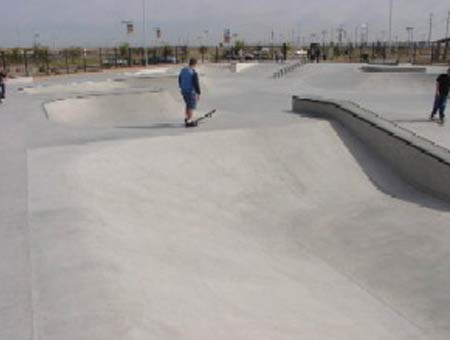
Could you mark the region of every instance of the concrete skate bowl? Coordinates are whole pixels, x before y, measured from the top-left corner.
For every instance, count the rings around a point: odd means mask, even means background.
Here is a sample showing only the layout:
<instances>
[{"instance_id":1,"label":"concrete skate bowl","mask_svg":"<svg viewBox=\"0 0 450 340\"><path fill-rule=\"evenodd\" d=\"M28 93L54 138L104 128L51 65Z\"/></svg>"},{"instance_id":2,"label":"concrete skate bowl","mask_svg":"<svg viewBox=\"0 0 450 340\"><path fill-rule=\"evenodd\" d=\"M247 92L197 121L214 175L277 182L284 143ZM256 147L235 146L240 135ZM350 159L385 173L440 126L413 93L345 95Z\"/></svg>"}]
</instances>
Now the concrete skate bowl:
<instances>
[{"instance_id":1,"label":"concrete skate bowl","mask_svg":"<svg viewBox=\"0 0 450 340\"><path fill-rule=\"evenodd\" d=\"M350 138L345 139L326 121L306 120L293 125L279 128L231 130L84 145L29 150L28 154L29 198L34 326L35 338L50 340L71 339L124 340L147 339L163 340L176 339L277 339L281 340L358 339L370 340L391 339L446 340L450 323L450 305L443 298L448 292L449 213L435 208L439 206L403 184L368 153ZM387 194L379 187L390 187L391 195ZM362 155L364 162L359 162L355 154ZM430 204L418 206L422 199ZM411 200L398 199L403 194Z\"/></svg>"},{"instance_id":2,"label":"concrete skate bowl","mask_svg":"<svg viewBox=\"0 0 450 340\"><path fill-rule=\"evenodd\" d=\"M53 101L45 104L44 106L48 119L53 122L67 126L76 127L113 128L128 127L149 127L167 124L167 125L174 124L180 121L180 116L183 110L183 105L177 96L167 91L119 94L98 95L79 97Z\"/></svg>"}]
</instances>

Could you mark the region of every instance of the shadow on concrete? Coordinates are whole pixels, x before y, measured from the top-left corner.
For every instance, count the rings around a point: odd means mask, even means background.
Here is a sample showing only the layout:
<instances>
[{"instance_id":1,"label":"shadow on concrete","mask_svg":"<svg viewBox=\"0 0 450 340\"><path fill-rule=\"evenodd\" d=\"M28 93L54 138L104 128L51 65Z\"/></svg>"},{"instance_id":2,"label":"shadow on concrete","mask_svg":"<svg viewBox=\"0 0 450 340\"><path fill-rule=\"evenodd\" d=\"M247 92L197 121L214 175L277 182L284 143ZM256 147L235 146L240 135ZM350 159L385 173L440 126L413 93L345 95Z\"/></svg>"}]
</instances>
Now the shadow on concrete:
<instances>
[{"instance_id":1,"label":"shadow on concrete","mask_svg":"<svg viewBox=\"0 0 450 340\"><path fill-rule=\"evenodd\" d=\"M397 199L413 203L431 209L446 212L450 212L450 203L439 199L419 190L419 189L401 178L394 169L381 159L368 147L357 138L350 133L345 127L338 122L330 120L327 120L331 125L361 168L373 184L381 191L385 194ZM286 110L285 113L294 114L304 119L325 120L322 118L305 113L298 113Z\"/></svg>"},{"instance_id":2,"label":"shadow on concrete","mask_svg":"<svg viewBox=\"0 0 450 340\"><path fill-rule=\"evenodd\" d=\"M145 125L141 126L118 126L114 128L121 129L181 129L181 128L185 129L185 128L184 124L178 123L157 123L159 124L155 124L146 126Z\"/></svg>"}]
</instances>

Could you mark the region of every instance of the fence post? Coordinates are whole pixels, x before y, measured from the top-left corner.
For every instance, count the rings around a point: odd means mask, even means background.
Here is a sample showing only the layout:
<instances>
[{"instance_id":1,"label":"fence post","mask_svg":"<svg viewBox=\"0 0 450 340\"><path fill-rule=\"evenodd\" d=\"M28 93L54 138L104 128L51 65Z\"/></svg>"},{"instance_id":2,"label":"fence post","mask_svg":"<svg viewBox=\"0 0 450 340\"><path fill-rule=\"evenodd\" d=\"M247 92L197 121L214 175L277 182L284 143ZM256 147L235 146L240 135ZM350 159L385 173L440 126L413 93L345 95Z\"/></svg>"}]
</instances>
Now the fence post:
<instances>
[{"instance_id":1,"label":"fence post","mask_svg":"<svg viewBox=\"0 0 450 340\"><path fill-rule=\"evenodd\" d=\"M24 55L24 59L25 73L27 77L29 76L28 61L27 51L25 48L23 51Z\"/></svg>"},{"instance_id":2,"label":"fence post","mask_svg":"<svg viewBox=\"0 0 450 340\"><path fill-rule=\"evenodd\" d=\"M413 56L413 64L416 64L417 52L417 44L415 41L414 45Z\"/></svg>"},{"instance_id":3,"label":"fence post","mask_svg":"<svg viewBox=\"0 0 450 340\"><path fill-rule=\"evenodd\" d=\"M86 53L87 53L86 49L84 49L82 50L83 56L83 68L85 73L87 72L87 68Z\"/></svg>"},{"instance_id":4,"label":"fence post","mask_svg":"<svg viewBox=\"0 0 450 340\"><path fill-rule=\"evenodd\" d=\"M117 69L118 63L118 53L117 48L114 48L114 65Z\"/></svg>"},{"instance_id":5,"label":"fence post","mask_svg":"<svg viewBox=\"0 0 450 340\"><path fill-rule=\"evenodd\" d=\"M45 50L45 60L47 75L51 74L50 73L50 67L49 54L49 50L47 50L49 49Z\"/></svg>"},{"instance_id":6,"label":"fence post","mask_svg":"<svg viewBox=\"0 0 450 340\"><path fill-rule=\"evenodd\" d=\"M1 52L2 56L2 60L3 70L6 71L6 59L5 52L3 51Z\"/></svg>"},{"instance_id":7,"label":"fence post","mask_svg":"<svg viewBox=\"0 0 450 340\"><path fill-rule=\"evenodd\" d=\"M69 68L68 55L68 51L66 50L64 50L65 62L66 69L66 73L69 74L70 72Z\"/></svg>"},{"instance_id":8,"label":"fence post","mask_svg":"<svg viewBox=\"0 0 450 340\"><path fill-rule=\"evenodd\" d=\"M128 66L131 67L132 65L132 51L130 47L128 47Z\"/></svg>"},{"instance_id":9,"label":"fence post","mask_svg":"<svg viewBox=\"0 0 450 340\"><path fill-rule=\"evenodd\" d=\"M99 59L99 68L102 69L103 65L103 59L102 52L102 48L99 48L99 55L98 53Z\"/></svg>"},{"instance_id":10,"label":"fence post","mask_svg":"<svg viewBox=\"0 0 450 340\"><path fill-rule=\"evenodd\" d=\"M445 63L448 62L448 53L450 40L447 40L446 43L444 51L443 60Z\"/></svg>"}]
</instances>

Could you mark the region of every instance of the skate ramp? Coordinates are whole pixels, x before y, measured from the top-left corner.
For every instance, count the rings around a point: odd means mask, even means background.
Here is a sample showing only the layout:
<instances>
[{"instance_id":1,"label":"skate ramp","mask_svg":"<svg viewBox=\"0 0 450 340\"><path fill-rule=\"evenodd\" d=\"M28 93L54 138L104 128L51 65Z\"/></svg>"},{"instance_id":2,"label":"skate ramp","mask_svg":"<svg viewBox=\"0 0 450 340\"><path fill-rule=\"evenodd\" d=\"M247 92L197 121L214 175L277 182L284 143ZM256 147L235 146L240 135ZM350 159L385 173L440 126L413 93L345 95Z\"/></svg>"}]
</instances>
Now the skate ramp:
<instances>
[{"instance_id":1,"label":"skate ramp","mask_svg":"<svg viewBox=\"0 0 450 340\"><path fill-rule=\"evenodd\" d=\"M295 75L303 88L316 92L320 91L324 95L333 95L341 93L349 95L354 94L364 95L365 94L383 94L392 96L392 94L406 94L410 95L419 94L430 93L430 88L433 89L435 83L436 75L429 73L373 73L360 71L360 65L350 64L337 65L333 64L309 64L301 68Z\"/></svg>"},{"instance_id":2,"label":"skate ramp","mask_svg":"<svg viewBox=\"0 0 450 340\"><path fill-rule=\"evenodd\" d=\"M178 121L182 115L184 107L180 99L173 94L167 91L155 91L153 92L133 93L79 97L53 101L45 104L45 109L49 120L59 124L76 127L115 127L150 126L156 124L168 123Z\"/></svg>"},{"instance_id":3,"label":"skate ramp","mask_svg":"<svg viewBox=\"0 0 450 340\"><path fill-rule=\"evenodd\" d=\"M450 329L449 279L450 215L446 207L418 193L401 182L352 138L324 121L302 120L300 124L279 128L221 131L178 136L29 150L28 159L34 329L35 338L50 340L101 339L289 339L312 340L447 339Z\"/></svg>"}]
</instances>

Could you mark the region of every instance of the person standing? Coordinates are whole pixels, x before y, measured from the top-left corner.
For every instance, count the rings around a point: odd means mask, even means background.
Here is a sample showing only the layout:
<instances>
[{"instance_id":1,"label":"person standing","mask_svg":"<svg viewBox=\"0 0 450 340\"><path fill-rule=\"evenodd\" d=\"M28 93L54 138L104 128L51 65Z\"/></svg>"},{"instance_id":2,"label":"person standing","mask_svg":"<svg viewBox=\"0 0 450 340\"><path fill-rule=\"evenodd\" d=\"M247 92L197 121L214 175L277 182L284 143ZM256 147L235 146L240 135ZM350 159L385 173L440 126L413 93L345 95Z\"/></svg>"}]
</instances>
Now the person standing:
<instances>
[{"instance_id":1,"label":"person standing","mask_svg":"<svg viewBox=\"0 0 450 340\"><path fill-rule=\"evenodd\" d=\"M429 119L433 120L435 115L439 112L439 116L440 118L439 123L443 124L445 120L445 110L446 106L447 98L449 94L450 86L450 67L446 74L439 75L437 79L435 100L432 112Z\"/></svg>"},{"instance_id":2,"label":"person standing","mask_svg":"<svg viewBox=\"0 0 450 340\"><path fill-rule=\"evenodd\" d=\"M6 91L5 83L6 81L7 73L3 71L0 71L0 103L2 103L5 101Z\"/></svg>"},{"instance_id":3,"label":"person standing","mask_svg":"<svg viewBox=\"0 0 450 340\"><path fill-rule=\"evenodd\" d=\"M193 119L194 112L197 108L197 104L200 98L201 92L198 73L195 69L197 65L197 60L193 58L189 62L189 66L183 68L180 73L178 78L180 90L186 105L185 118L185 123L186 127L190 127L195 126L195 122Z\"/></svg>"}]
</instances>

